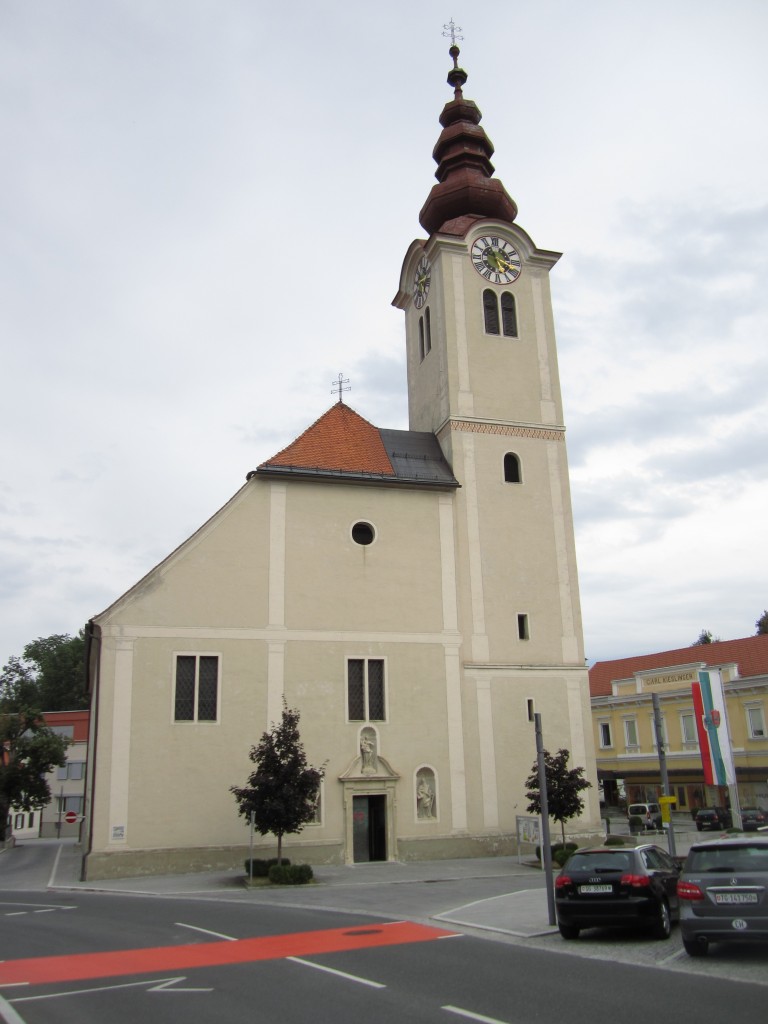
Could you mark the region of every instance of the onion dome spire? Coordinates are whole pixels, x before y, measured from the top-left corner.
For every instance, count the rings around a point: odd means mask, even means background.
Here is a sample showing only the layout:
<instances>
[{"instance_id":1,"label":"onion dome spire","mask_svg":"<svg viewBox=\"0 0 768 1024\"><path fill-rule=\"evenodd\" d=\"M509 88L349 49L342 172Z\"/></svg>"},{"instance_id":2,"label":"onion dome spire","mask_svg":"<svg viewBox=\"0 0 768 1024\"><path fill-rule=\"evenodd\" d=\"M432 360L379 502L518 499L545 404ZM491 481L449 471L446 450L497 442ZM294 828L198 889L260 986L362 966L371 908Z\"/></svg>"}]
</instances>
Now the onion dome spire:
<instances>
[{"instance_id":1,"label":"onion dome spire","mask_svg":"<svg viewBox=\"0 0 768 1024\"><path fill-rule=\"evenodd\" d=\"M492 177L494 169L490 159L495 149L480 124L481 112L473 101L464 99L462 90L468 75L458 64L459 48L454 41L449 50L454 63L446 79L454 90L454 99L446 104L439 119L443 129L433 151L433 157L438 165L435 175L439 182L432 189L419 215L420 224L430 235L438 231L463 236L475 220L489 218L512 224L517 214L517 206L507 193L501 181Z\"/></svg>"}]
</instances>

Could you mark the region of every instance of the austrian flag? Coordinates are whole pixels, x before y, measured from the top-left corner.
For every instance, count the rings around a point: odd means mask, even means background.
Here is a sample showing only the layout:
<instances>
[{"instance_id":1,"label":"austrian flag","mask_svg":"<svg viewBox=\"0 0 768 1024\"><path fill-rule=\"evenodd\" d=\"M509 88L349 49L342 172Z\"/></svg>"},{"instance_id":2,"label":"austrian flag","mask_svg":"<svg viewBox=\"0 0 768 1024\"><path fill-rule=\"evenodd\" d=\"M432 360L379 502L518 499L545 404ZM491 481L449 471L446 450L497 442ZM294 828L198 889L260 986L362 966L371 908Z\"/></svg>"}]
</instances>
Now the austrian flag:
<instances>
[{"instance_id":1,"label":"austrian flag","mask_svg":"<svg viewBox=\"0 0 768 1024\"><path fill-rule=\"evenodd\" d=\"M698 672L698 682L692 683L692 693L698 737L706 785L735 785L735 773L728 729L722 678L719 670L711 669Z\"/></svg>"}]
</instances>

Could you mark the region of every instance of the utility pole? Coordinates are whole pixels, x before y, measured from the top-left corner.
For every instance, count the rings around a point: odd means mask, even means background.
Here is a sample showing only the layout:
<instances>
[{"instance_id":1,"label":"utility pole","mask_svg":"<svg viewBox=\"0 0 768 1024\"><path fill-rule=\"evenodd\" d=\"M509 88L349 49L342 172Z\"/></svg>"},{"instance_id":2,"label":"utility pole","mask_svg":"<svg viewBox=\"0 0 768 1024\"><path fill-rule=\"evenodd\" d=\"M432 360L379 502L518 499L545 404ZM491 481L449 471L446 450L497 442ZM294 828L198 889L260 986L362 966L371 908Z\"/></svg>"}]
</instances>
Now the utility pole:
<instances>
[{"instance_id":1,"label":"utility pole","mask_svg":"<svg viewBox=\"0 0 768 1024\"><path fill-rule=\"evenodd\" d=\"M652 699L654 723L663 792L665 797L671 797L666 760L666 754L663 739L663 731L659 697L657 693L652 693ZM676 850L673 821L671 813L672 803L666 801L669 817L667 832L669 853L673 858L676 854Z\"/></svg>"},{"instance_id":2,"label":"utility pole","mask_svg":"<svg viewBox=\"0 0 768 1024\"><path fill-rule=\"evenodd\" d=\"M556 924L556 918L552 861L552 854L549 823L547 783L541 720L541 713L534 713L534 717L539 785L539 799L541 811L542 825L541 848L546 881L548 914L548 922L551 926Z\"/></svg>"}]
</instances>

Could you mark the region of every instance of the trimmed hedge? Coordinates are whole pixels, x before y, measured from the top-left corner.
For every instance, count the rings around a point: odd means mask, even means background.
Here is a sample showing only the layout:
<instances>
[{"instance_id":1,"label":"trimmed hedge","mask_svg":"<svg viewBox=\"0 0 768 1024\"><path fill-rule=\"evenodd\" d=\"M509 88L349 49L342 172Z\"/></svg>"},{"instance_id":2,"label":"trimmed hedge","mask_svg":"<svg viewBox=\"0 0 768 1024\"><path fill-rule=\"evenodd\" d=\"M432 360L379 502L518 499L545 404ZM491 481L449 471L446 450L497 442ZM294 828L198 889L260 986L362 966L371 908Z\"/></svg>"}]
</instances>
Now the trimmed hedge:
<instances>
[{"instance_id":1,"label":"trimmed hedge","mask_svg":"<svg viewBox=\"0 0 768 1024\"><path fill-rule=\"evenodd\" d=\"M244 862L245 874L249 877L261 877L265 878L268 877L270 868L278 864L277 858L265 859L258 859L254 858L253 860L248 859ZM281 863L282 866L289 866L291 862L286 858L282 858Z\"/></svg>"},{"instance_id":2,"label":"trimmed hedge","mask_svg":"<svg viewBox=\"0 0 768 1024\"><path fill-rule=\"evenodd\" d=\"M314 878L312 868L309 864L283 865L275 864L269 868L268 877L270 882L274 884L291 885L307 884Z\"/></svg>"},{"instance_id":3,"label":"trimmed hedge","mask_svg":"<svg viewBox=\"0 0 768 1024\"><path fill-rule=\"evenodd\" d=\"M570 841L565 843L564 847L562 843L556 843L551 846L552 855L554 860L555 854L559 851L566 851L569 855L578 848L578 844L574 842ZM536 845L535 854L536 859L541 860L541 846Z\"/></svg>"},{"instance_id":4,"label":"trimmed hedge","mask_svg":"<svg viewBox=\"0 0 768 1024\"><path fill-rule=\"evenodd\" d=\"M621 846L625 845L624 839L621 835L610 834L606 836L604 844L606 846Z\"/></svg>"}]
</instances>

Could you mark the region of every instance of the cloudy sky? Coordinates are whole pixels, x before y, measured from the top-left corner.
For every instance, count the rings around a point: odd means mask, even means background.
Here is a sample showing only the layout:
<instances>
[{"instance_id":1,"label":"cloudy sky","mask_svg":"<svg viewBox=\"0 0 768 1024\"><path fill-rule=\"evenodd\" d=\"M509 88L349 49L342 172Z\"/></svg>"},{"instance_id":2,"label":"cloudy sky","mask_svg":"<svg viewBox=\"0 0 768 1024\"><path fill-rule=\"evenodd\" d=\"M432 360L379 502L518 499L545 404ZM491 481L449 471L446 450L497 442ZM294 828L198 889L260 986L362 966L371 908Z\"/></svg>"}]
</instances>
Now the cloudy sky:
<instances>
[{"instance_id":1,"label":"cloudy sky","mask_svg":"<svg viewBox=\"0 0 768 1024\"><path fill-rule=\"evenodd\" d=\"M642 5L614 0L493 0L450 7L427 0L378 4L347 0L0 0L0 382L0 665L38 636L75 632L193 532L241 486L247 472L289 442L332 404L331 384L340 372L351 379L351 406L380 427L407 427L402 313L391 307L403 255L420 230L417 214L432 184L439 111L450 97L445 22L460 24L467 96L477 101L494 146L497 173L519 205L518 221L541 247L565 253L552 274L587 651L590 661L685 646L706 628L722 639L749 636L768 601L768 287L768 60L768 5L762 0L646 0Z\"/></svg>"}]
</instances>

